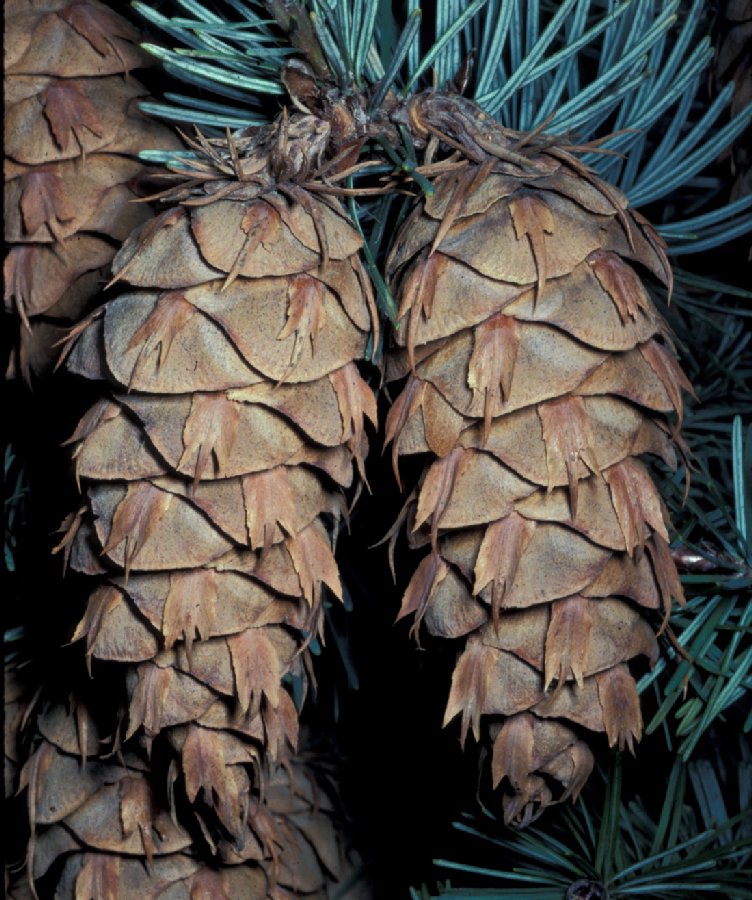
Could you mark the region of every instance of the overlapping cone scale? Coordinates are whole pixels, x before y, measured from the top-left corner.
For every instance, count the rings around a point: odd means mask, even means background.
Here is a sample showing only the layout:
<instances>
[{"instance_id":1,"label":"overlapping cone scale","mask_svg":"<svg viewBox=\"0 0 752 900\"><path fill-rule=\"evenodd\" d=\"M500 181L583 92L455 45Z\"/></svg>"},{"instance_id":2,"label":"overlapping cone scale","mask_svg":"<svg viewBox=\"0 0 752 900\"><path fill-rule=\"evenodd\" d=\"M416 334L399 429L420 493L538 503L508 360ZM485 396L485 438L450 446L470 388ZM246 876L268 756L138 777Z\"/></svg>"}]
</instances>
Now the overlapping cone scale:
<instances>
[{"instance_id":1,"label":"overlapping cone scale","mask_svg":"<svg viewBox=\"0 0 752 900\"><path fill-rule=\"evenodd\" d=\"M18 334L9 375L21 374L25 379L50 372L60 349L56 346L70 326L94 305L95 298L108 279L109 266L118 244L151 215L147 204L131 202L149 192L149 170L134 157L142 148L175 149L180 145L170 129L141 115L136 105L147 91L130 73L151 63L139 44L141 36L129 22L97 0L16 0L5 5L5 239L9 247L4 266L6 309L18 318Z\"/></svg>"},{"instance_id":2,"label":"overlapping cone scale","mask_svg":"<svg viewBox=\"0 0 752 900\"><path fill-rule=\"evenodd\" d=\"M375 325L372 291L357 254L362 241L337 201L261 172L252 182L214 168L210 158L166 198L167 209L135 231L113 260L115 283L125 289L82 324L65 347L69 371L108 382L111 391L83 417L69 440L83 499L81 509L63 524L60 545L71 568L98 578L74 634L95 677L97 660L123 665L128 698L121 741L171 747L173 781L202 823L204 838L219 847L220 835L233 837L230 862L241 864L256 845L252 834L271 813L254 799L260 772L288 759L298 740L298 703L308 681L308 643L323 636L324 592L341 599L342 587L333 551L338 523L348 511L347 493L367 455L366 420L376 422L375 396L357 369ZM308 872L310 851L298 848L298 864L279 854L279 871ZM217 142L215 153L231 160L237 149ZM300 891L315 892L307 881Z\"/></svg>"},{"instance_id":3,"label":"overlapping cone scale","mask_svg":"<svg viewBox=\"0 0 752 900\"><path fill-rule=\"evenodd\" d=\"M670 269L659 237L642 218L627 208L626 200L554 141L505 132L460 98L429 94L410 101L409 118L418 131L466 148L468 154L433 179L433 194L419 200L394 241L386 271L400 306L386 378L399 383L384 431L398 478L400 456L423 454L424 472L403 513L410 544L427 552L406 588L400 615L410 614L432 634L461 642L446 709L445 725L459 715L462 735L493 740L492 782L502 788L505 819L525 825L550 804L578 794L594 762L583 736L589 731L606 733L609 744L632 749L644 729L630 660L643 668L658 660L655 627L683 594L668 550L669 520L642 456L654 456L676 467L676 422L681 422L683 392L692 390L676 360L668 332L645 287L646 276L670 285Z\"/></svg>"}]
</instances>

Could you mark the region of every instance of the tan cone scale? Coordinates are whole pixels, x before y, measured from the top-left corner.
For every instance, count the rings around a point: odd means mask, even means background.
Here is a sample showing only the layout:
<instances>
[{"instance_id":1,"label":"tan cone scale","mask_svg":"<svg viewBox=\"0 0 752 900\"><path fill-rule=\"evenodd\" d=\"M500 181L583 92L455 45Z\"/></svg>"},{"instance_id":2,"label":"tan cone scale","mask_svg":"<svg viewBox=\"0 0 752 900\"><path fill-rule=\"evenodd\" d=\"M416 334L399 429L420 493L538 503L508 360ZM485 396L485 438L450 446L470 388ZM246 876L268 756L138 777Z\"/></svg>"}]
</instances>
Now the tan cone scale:
<instances>
[{"instance_id":1,"label":"tan cone scale","mask_svg":"<svg viewBox=\"0 0 752 900\"><path fill-rule=\"evenodd\" d=\"M675 466L674 434L668 417L681 417L681 391L692 390L675 359L666 328L642 283L646 273L668 284L672 278L660 238L615 189L602 183L569 153L540 138L519 146L521 136L502 131L468 102L427 94L411 102L409 113L416 132L464 149L449 164L434 163L433 194L418 202L396 238L387 267L391 289L401 300L387 380L402 380L385 426L396 473L400 455L427 455L425 470L403 513L412 545L428 548L404 594L400 616L411 614L432 634L461 641L444 723L460 715L463 742L470 728L478 739L484 722L493 741L492 782L503 785L505 820L526 824L548 805L578 794L594 763L583 733L605 731L609 744L632 748L644 729L629 661L642 655L652 665L659 655L652 622L684 597L668 547L667 517L642 457L650 453Z\"/></svg>"},{"instance_id":2,"label":"tan cone scale","mask_svg":"<svg viewBox=\"0 0 752 900\"><path fill-rule=\"evenodd\" d=\"M376 419L375 398L356 368L375 326L372 292L358 257L361 239L336 201L300 188L290 174L281 173L269 148L281 139L293 146L295 123L283 119L245 147L216 142L194 165L188 182L180 175L170 208L132 234L114 260L114 273L130 289L95 312L69 344L68 369L87 378L108 380L113 392L85 415L72 438L83 507L67 521L62 543L72 569L98 577L73 640L84 640L87 659L123 663L129 699L123 741L142 738L148 747L160 734L173 746L175 778L181 777L188 803L211 807L207 835L217 826L235 837L241 857L246 845L254 771L270 759L283 762L298 736L297 710L290 692L294 681L305 690L308 642L323 631L323 592L341 598L342 590L332 547L338 521L347 511L345 496L366 456L365 418Z\"/></svg>"},{"instance_id":3,"label":"tan cone scale","mask_svg":"<svg viewBox=\"0 0 752 900\"><path fill-rule=\"evenodd\" d=\"M91 306L108 277L109 265L120 242L151 214L147 205L130 202L144 193L145 167L135 156L142 149L171 149L180 146L169 128L143 117L136 105L147 91L129 72L151 63L139 46L140 34L130 23L96 0L12 0L5 4L5 239L10 247L4 269L6 308L20 318L19 337L9 375L18 372L26 378L48 372L59 352L56 342Z\"/></svg>"},{"instance_id":4,"label":"tan cone scale","mask_svg":"<svg viewBox=\"0 0 752 900\"><path fill-rule=\"evenodd\" d=\"M160 800L155 776L142 754L127 751L121 754L103 753L101 737L85 710L51 705L38 716L35 747L22 772L22 786L27 788L32 837L28 847L27 867L37 888L56 878L53 896L78 900L129 900L134 897L221 900L284 900L291 897L326 898L333 896L352 872L358 859L345 849L333 785L317 774L316 758L292 757L285 766L274 767L265 786L262 804L257 784L245 797L249 813L242 842L227 836L211 844L214 865L208 865L194 837L180 825L176 809ZM336 895L359 900L363 888ZM201 726L182 728L184 741ZM229 777L225 786L228 795L237 780ZM242 759L231 760L234 771L241 771ZM25 896L22 883L18 883L19 896Z\"/></svg>"}]
</instances>

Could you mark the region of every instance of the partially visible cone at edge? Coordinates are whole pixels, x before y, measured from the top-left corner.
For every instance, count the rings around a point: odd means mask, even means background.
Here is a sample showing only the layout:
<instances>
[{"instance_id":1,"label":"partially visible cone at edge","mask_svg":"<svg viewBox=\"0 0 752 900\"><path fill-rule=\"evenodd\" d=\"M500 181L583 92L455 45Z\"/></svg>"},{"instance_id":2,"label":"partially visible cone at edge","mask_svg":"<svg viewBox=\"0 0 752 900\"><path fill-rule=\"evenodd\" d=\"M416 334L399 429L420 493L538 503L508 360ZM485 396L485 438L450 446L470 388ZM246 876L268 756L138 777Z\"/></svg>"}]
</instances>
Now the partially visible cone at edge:
<instances>
[{"instance_id":1,"label":"partially visible cone at edge","mask_svg":"<svg viewBox=\"0 0 752 900\"><path fill-rule=\"evenodd\" d=\"M129 22L97 0L51 0L42 4L28 0L16 0L5 5L5 239L9 247L4 266L6 310L16 317L17 338L13 343L8 375L21 374L27 381L50 372L66 330L91 308L108 277L110 263L119 244L132 229L152 215L146 204L131 202L149 192L148 169L135 156L142 149L175 149L180 145L170 129L146 118L136 107L147 91L130 73L151 64L148 56L139 46L140 34Z\"/></svg>"},{"instance_id":2,"label":"partially visible cone at edge","mask_svg":"<svg viewBox=\"0 0 752 900\"><path fill-rule=\"evenodd\" d=\"M22 786L26 791L32 838L29 843L26 878L13 878L18 897L33 889L37 895L80 900L125 900L133 897L210 898L220 900L302 897L327 899L347 881L359 859L345 843L336 789L304 755L290 758L284 766L274 766L267 776L262 803L258 782L245 799L247 806L243 842L227 835L212 845L210 855L200 853L196 839L178 824L178 813L172 805L176 791L162 791L144 755L130 751L120 754L105 753L95 723L85 711L54 704L45 706L38 717L34 751L23 769ZM364 883L343 895L353 900L367 896ZM234 786L231 778L225 783L226 801Z\"/></svg>"},{"instance_id":3,"label":"partially visible cone at edge","mask_svg":"<svg viewBox=\"0 0 752 900\"><path fill-rule=\"evenodd\" d=\"M467 148L467 157L433 179L434 194L419 201L396 237L387 267L391 289L401 299L387 379L405 380L385 423L396 475L401 455L422 454L428 461L402 513L411 545L427 549L405 592L399 617L410 615L431 634L462 642L446 709L445 724L460 715L462 742L468 733L490 736L492 785L502 787L505 820L525 825L551 804L578 795L594 763L584 734L605 731L609 744L632 749L644 730L630 661L640 657L653 666L659 654L653 626L684 596L668 547L668 517L642 457L648 453L676 466L674 417L681 422L682 392L692 390L676 361L667 329L642 283L646 274L670 284L671 274L661 240L639 214L627 209L626 200L555 143L508 132L485 119L473 105L456 97L426 95L413 100L408 111L417 134L445 135Z\"/></svg>"},{"instance_id":4,"label":"partially visible cone at edge","mask_svg":"<svg viewBox=\"0 0 752 900\"><path fill-rule=\"evenodd\" d=\"M376 326L370 285L357 255L362 241L336 201L300 187L286 167L292 154L279 161L273 154L283 128L285 146L308 148L313 119L293 116L238 142L195 145L201 156L185 185L181 176L165 211L130 236L112 264L118 280L130 287L85 322L68 345L67 369L88 378L107 380L111 392L84 416L71 439L83 505L65 523L61 547L71 568L97 578L77 632L96 678L96 661L121 662L129 701L123 743L160 740L172 755L171 773L211 841L224 832L234 836L240 857L254 848L246 833L255 773L269 760L283 762L297 743L298 720L293 691L305 696L309 641L322 637L324 593L343 594L332 543L367 450L365 419L375 420L375 398L356 367Z\"/></svg>"}]
</instances>

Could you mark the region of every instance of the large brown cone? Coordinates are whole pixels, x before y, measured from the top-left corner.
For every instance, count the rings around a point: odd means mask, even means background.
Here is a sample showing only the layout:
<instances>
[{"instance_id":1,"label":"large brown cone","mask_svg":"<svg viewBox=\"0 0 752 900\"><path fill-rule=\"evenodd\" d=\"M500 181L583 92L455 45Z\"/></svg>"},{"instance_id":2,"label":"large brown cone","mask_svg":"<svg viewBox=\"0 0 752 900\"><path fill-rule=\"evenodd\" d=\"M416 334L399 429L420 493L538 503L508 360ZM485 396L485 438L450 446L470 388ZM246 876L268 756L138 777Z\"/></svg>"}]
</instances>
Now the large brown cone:
<instances>
[{"instance_id":1,"label":"large brown cone","mask_svg":"<svg viewBox=\"0 0 752 900\"><path fill-rule=\"evenodd\" d=\"M73 640L85 639L87 659L122 663L129 698L123 740L164 738L173 747L173 773L214 841L218 830L233 835L243 856L253 774L268 758L282 762L297 739L297 709L290 693L295 685L305 693L307 644L322 634L324 589L341 598L341 586L332 546L339 518L348 511L344 496L367 451L363 419L375 420L375 400L354 362L364 356L373 323L372 293L357 255L362 241L337 204L274 176L262 132L260 147L230 148L220 143L195 168L196 180L176 189L171 207L130 236L114 261L114 272L132 288L96 312L69 345L68 368L79 375L109 381L113 394L86 413L71 440L83 496L82 509L68 520L62 543L72 569L98 577Z\"/></svg>"},{"instance_id":2,"label":"large brown cone","mask_svg":"<svg viewBox=\"0 0 752 900\"><path fill-rule=\"evenodd\" d=\"M141 36L131 24L96 0L17 0L5 6L5 239L10 247L4 266L6 308L19 318L19 332L8 374L21 373L26 379L49 371L60 349L55 346L68 328L90 309L106 278L118 244L138 225L151 216L147 205L131 202L145 193L147 170L135 157L139 150L150 148L171 149L180 146L170 130L142 116L136 105L147 92L128 72L149 65L149 57L137 46Z\"/></svg>"},{"instance_id":3,"label":"large brown cone","mask_svg":"<svg viewBox=\"0 0 752 900\"><path fill-rule=\"evenodd\" d=\"M210 865L195 838L180 826L172 790L166 800L159 794L157 778L142 754L103 752L103 741L85 710L47 706L38 717L35 748L22 773L32 834L27 856L27 875L40 895L79 900L124 900L135 897L233 900L237 898L282 900L289 897L329 898L353 872L356 858L344 845L335 787L302 755L268 772L262 803L257 778L246 794L232 794L241 775L225 776L223 801L244 804L242 836L226 835L214 843L209 836ZM234 773L242 773L242 759L227 757ZM344 895L353 900L365 896L363 886ZM185 728L185 741L200 726Z\"/></svg>"},{"instance_id":4,"label":"large brown cone","mask_svg":"<svg viewBox=\"0 0 752 900\"><path fill-rule=\"evenodd\" d=\"M400 455L426 454L426 468L403 513L411 545L429 549L405 591L400 616L411 614L434 635L460 640L463 646L453 676L444 723L461 714L461 734L491 735L493 786L503 784L505 819L525 824L549 804L577 795L594 764L582 732L606 732L609 744L632 749L644 728L629 661L642 655L652 666L659 653L652 625L683 594L668 548L667 517L641 455L652 454L675 466L674 434L666 416L681 416L681 391L691 389L676 361L664 325L641 281L645 271L667 284L671 276L660 239L614 188L606 186L566 151L535 138L527 143L485 121L470 103L430 94L415 100L409 110L416 129L465 145L468 158L433 179L434 194L418 204L397 236L387 267L391 285L401 302L387 379L406 379L385 423L396 473Z\"/></svg>"}]
</instances>

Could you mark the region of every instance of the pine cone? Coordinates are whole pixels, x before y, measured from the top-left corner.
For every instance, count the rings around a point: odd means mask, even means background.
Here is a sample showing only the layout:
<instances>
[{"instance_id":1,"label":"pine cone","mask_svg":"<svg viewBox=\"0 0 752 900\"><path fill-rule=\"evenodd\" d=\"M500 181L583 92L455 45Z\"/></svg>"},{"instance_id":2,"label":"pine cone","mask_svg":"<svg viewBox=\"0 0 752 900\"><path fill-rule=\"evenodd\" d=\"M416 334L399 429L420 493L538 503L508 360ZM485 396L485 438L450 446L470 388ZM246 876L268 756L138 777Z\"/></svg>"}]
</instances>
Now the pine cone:
<instances>
[{"instance_id":1,"label":"pine cone","mask_svg":"<svg viewBox=\"0 0 752 900\"><path fill-rule=\"evenodd\" d=\"M151 214L146 205L130 202L145 193L147 169L134 156L144 148L175 148L179 144L170 130L140 114L136 104L147 92L128 72L151 64L138 45L141 36L131 24L96 0L14 0L5 6L5 240L11 245L4 267L6 308L19 316L21 327L8 375L19 370L26 380L50 370L60 349L55 346L70 326L89 310L104 282L118 244Z\"/></svg>"},{"instance_id":2,"label":"pine cone","mask_svg":"<svg viewBox=\"0 0 752 900\"><path fill-rule=\"evenodd\" d=\"M115 275L133 288L99 309L71 340L68 369L85 377L108 380L114 392L85 415L73 436L75 461L84 496L83 508L67 522L62 545L73 569L99 578L73 639L86 639L86 658L126 663L129 703L126 741L141 734L149 745L160 733L171 742L190 804L201 792L220 826L242 845L251 779L246 772L270 759L284 761L298 734L297 710L289 691L295 681L305 693L307 644L322 631L324 585L338 598L342 589L332 549L338 521L347 511L344 493L353 483L353 462L362 470L367 447L363 419L375 420L375 399L354 364L364 354L375 317L371 289L357 255L362 241L336 202L299 185L306 173L280 174L281 160L270 151L280 142L309 147L315 119L279 124L237 144L204 144L205 153L188 176L180 175L169 208L128 238L113 263Z\"/></svg>"},{"instance_id":3,"label":"pine cone","mask_svg":"<svg viewBox=\"0 0 752 900\"><path fill-rule=\"evenodd\" d=\"M644 728L629 661L642 654L653 665L659 652L650 619L684 597L668 548L667 515L640 455L650 453L675 467L674 433L665 416L681 412L681 391L691 389L675 359L666 328L641 281L645 272L668 284L672 278L661 241L640 215L627 209L625 199L554 142L506 132L461 98L424 95L411 102L408 112L417 133L443 138L466 153L462 161L435 164L434 194L417 204L396 238L387 267L392 289L401 301L387 379L408 377L385 422L395 470L401 455L429 454L425 470L403 513L412 546L430 548L405 590L400 616L413 615L432 635L463 640L447 704L445 724L461 713L463 743L469 729L480 739L483 719L493 740L492 781L505 784L505 820L526 824L548 805L578 794L594 763L581 731L606 732L609 744L632 748Z\"/></svg>"}]
</instances>

